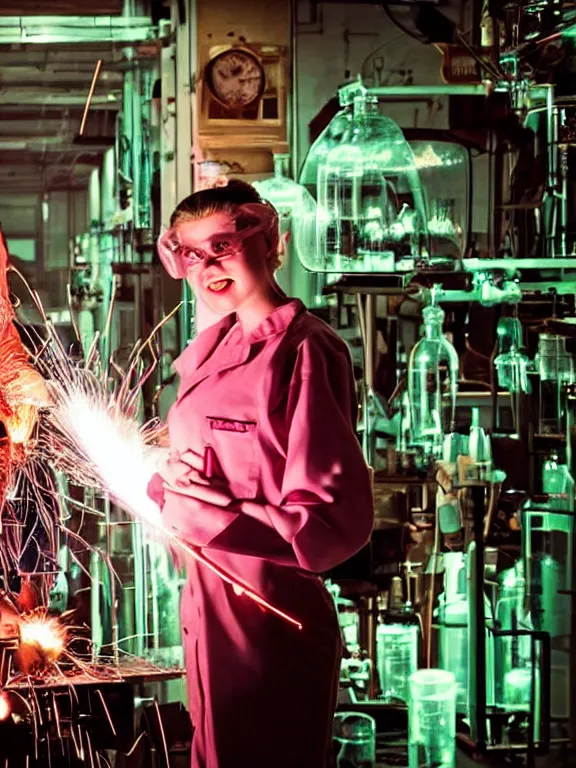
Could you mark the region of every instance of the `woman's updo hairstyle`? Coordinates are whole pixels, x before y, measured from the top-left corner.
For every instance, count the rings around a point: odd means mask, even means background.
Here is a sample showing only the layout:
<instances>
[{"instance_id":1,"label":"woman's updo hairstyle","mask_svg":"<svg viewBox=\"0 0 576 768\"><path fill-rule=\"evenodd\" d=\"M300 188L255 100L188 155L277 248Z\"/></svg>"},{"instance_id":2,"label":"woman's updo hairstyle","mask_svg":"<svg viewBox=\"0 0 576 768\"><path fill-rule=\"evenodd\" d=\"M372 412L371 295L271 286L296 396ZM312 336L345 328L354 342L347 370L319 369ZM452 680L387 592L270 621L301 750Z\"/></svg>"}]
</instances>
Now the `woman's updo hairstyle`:
<instances>
[{"instance_id":1,"label":"woman's updo hairstyle","mask_svg":"<svg viewBox=\"0 0 576 768\"><path fill-rule=\"evenodd\" d=\"M262 204L263 201L256 189L248 183L237 179L232 179L224 186L217 186L201 190L192 194L180 202L172 214L170 221L172 227L185 222L197 220L219 213L224 213L233 217L240 206L247 204Z\"/></svg>"},{"instance_id":2,"label":"woman's updo hairstyle","mask_svg":"<svg viewBox=\"0 0 576 768\"><path fill-rule=\"evenodd\" d=\"M236 223L237 229L247 228L254 223L254 217L246 217L242 215L241 206L254 204L264 205L273 210L272 206L262 199L260 195L252 185L239 179L229 179L226 184L203 189L192 194L180 202L172 214L169 224L172 228L184 223L201 219L216 214L223 213L231 217ZM279 267L281 262L278 252L278 233L274 232L273 237L269 238L271 250L276 251L276 259L271 266L275 269ZM276 216L276 231L277 227L277 214Z\"/></svg>"}]
</instances>

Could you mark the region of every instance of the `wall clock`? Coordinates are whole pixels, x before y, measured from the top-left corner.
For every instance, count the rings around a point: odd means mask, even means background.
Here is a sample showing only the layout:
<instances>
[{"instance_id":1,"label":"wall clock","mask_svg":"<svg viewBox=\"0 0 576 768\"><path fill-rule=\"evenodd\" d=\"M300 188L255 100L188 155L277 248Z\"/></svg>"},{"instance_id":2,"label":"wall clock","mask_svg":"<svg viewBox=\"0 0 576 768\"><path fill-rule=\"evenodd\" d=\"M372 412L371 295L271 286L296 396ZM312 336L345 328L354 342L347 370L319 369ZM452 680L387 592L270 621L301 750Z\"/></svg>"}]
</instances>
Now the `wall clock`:
<instances>
[{"instance_id":1,"label":"wall clock","mask_svg":"<svg viewBox=\"0 0 576 768\"><path fill-rule=\"evenodd\" d=\"M205 74L205 79L212 95L222 106L231 111L242 109L251 105L260 100L265 90L266 82L264 68L256 56L247 50L239 48L233 48L219 54L210 60L206 67Z\"/></svg>"}]
</instances>

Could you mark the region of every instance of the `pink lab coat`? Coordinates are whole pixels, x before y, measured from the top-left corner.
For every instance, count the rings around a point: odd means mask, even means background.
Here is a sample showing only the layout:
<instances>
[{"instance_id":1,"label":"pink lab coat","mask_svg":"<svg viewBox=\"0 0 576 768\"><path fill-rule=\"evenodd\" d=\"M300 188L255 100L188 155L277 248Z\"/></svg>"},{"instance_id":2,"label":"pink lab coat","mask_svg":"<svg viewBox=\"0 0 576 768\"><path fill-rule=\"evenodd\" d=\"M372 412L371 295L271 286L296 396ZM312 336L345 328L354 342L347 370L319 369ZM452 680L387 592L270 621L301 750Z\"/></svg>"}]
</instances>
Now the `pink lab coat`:
<instances>
[{"instance_id":1,"label":"pink lab coat","mask_svg":"<svg viewBox=\"0 0 576 768\"><path fill-rule=\"evenodd\" d=\"M333 604L318 575L355 554L369 539L373 521L371 482L353 427L356 419L355 387L348 351L343 341L324 323L307 312L301 302L293 299L277 309L246 339L233 314L202 332L174 364L181 380L178 398L168 417L172 450L210 453L213 472L226 480L235 502L223 509L163 489L161 478L155 475L149 493L162 505L165 524L271 603L303 622L301 631L242 596L194 560L188 564L188 582L182 595L181 617L188 679L190 712L195 731L192 750L192 768L324 768L330 761L332 719L338 685L341 649L340 634Z\"/></svg>"}]
</instances>

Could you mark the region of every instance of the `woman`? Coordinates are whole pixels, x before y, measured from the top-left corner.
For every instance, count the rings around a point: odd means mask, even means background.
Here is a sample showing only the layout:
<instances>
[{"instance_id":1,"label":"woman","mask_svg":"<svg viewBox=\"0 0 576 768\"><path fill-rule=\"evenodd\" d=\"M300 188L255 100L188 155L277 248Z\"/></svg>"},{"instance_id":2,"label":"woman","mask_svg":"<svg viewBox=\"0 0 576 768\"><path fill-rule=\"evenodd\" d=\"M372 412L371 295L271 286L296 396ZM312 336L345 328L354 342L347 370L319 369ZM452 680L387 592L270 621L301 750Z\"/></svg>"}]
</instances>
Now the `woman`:
<instances>
[{"instance_id":1,"label":"woman","mask_svg":"<svg viewBox=\"0 0 576 768\"><path fill-rule=\"evenodd\" d=\"M200 191L183 200L172 215L171 228L159 241L159 252L170 276L186 278L196 295L221 320L202 331L174 364L180 376L179 395L168 417L172 457L151 483L150 494L160 503L167 527L191 544L205 549L210 558L260 595L302 623L301 631L244 597L196 562L190 562L181 611L192 723L195 729L192 751L193 768L321 768L328 764L340 662L340 634L333 604L318 576L351 556L366 543L372 530L373 510L369 473L354 433L356 414L355 389L348 352L342 340L324 323L307 312L301 302L284 297L273 277L278 263L278 221L276 213L248 183L232 181L226 186Z\"/></svg>"}]
</instances>

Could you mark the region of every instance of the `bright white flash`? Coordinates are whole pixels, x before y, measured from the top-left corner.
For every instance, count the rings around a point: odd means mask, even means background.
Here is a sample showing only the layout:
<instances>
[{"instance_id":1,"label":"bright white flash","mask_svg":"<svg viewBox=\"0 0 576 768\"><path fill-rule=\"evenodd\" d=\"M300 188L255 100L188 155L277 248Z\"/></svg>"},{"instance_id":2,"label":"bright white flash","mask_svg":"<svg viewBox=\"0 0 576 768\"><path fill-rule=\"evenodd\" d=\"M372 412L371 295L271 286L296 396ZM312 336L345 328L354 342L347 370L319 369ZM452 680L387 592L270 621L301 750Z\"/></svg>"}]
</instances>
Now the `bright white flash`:
<instances>
[{"instance_id":1,"label":"bright white flash","mask_svg":"<svg viewBox=\"0 0 576 768\"><path fill-rule=\"evenodd\" d=\"M66 394L56 406L58 423L91 463L103 486L116 503L134 516L155 527L162 527L160 508L147 496L147 485L155 469L153 452L162 450L146 446L143 435L136 422L116 409L112 409L104 402L77 390Z\"/></svg>"}]
</instances>

